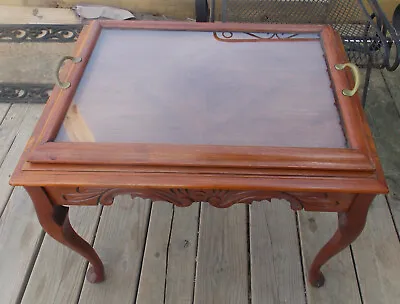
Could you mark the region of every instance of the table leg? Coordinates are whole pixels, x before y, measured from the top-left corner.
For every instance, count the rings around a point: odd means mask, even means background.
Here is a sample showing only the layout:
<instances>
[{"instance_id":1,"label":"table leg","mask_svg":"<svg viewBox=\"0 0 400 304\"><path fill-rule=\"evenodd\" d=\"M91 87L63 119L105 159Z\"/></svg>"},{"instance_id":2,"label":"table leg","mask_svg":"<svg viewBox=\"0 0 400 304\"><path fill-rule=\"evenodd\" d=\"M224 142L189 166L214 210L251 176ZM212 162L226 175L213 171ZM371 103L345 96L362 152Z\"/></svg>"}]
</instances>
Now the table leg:
<instances>
[{"instance_id":1,"label":"table leg","mask_svg":"<svg viewBox=\"0 0 400 304\"><path fill-rule=\"evenodd\" d=\"M320 287L324 285L325 279L320 269L329 259L344 249L354 241L361 233L365 225L369 207L376 195L362 194L358 194L355 198L351 205L349 211L338 213L338 228L333 236L323 248L319 251L312 264L309 271L309 282L315 287Z\"/></svg>"},{"instance_id":2,"label":"table leg","mask_svg":"<svg viewBox=\"0 0 400 304\"><path fill-rule=\"evenodd\" d=\"M91 266L88 271L86 276L88 280L93 283L104 281L104 267L102 262L93 248L75 232L70 223L68 214L69 208L64 206L54 205L42 187L25 187L34 204L39 221L46 232L52 237L59 242L70 248L84 257L90 262Z\"/></svg>"}]
</instances>

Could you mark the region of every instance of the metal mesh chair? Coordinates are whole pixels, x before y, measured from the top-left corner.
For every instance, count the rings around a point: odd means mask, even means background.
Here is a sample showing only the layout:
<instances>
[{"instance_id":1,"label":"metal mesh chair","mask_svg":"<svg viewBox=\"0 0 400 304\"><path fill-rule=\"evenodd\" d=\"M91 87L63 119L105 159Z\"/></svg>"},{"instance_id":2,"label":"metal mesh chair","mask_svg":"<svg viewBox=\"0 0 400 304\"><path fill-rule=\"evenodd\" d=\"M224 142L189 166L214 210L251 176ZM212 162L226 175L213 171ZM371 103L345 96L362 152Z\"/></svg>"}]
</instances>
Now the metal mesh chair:
<instances>
[{"instance_id":1,"label":"metal mesh chair","mask_svg":"<svg viewBox=\"0 0 400 304\"><path fill-rule=\"evenodd\" d=\"M310 24L330 24L341 36L350 61L367 70L365 78L362 100L363 105L365 104L371 70L372 68L385 69L392 71L399 66L400 48L399 37L375 0L222 0L221 15L221 21L226 22L271 23ZM211 9L209 9L207 0L196 0L196 21L215 21L215 0L210 0Z\"/></svg>"}]
</instances>

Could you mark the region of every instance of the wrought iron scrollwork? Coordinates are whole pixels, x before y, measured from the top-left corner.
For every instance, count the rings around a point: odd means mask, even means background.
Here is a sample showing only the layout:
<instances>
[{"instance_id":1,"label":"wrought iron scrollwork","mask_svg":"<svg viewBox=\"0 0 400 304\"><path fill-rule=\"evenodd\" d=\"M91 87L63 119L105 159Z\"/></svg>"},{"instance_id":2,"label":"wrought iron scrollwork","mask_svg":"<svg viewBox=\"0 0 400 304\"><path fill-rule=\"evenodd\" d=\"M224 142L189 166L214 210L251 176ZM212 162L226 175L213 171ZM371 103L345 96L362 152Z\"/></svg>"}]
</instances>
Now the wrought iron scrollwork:
<instances>
[{"instance_id":1,"label":"wrought iron scrollwork","mask_svg":"<svg viewBox=\"0 0 400 304\"><path fill-rule=\"evenodd\" d=\"M249 32L234 32L227 31L223 32L214 32L213 34L215 39L220 40L218 41L232 42L255 41L260 41L274 39L284 39L299 38L303 38L302 36L296 33L279 33L259 32L255 33Z\"/></svg>"},{"instance_id":2,"label":"wrought iron scrollwork","mask_svg":"<svg viewBox=\"0 0 400 304\"><path fill-rule=\"evenodd\" d=\"M76 41L81 31L83 26L81 24L63 25L55 25L33 24L28 25L0 25L0 42L60 42L72 42Z\"/></svg>"}]
</instances>

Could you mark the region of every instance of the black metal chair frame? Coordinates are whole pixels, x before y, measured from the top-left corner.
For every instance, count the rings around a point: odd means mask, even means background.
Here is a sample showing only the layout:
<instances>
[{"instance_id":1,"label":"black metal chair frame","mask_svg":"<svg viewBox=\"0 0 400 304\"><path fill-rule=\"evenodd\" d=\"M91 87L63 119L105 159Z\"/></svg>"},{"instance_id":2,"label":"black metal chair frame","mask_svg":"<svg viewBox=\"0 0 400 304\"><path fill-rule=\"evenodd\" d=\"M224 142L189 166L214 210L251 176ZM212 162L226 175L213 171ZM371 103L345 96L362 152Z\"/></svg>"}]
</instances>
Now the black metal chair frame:
<instances>
[{"instance_id":1,"label":"black metal chair frame","mask_svg":"<svg viewBox=\"0 0 400 304\"><path fill-rule=\"evenodd\" d=\"M334 3L338 8L338 3L344 5L340 10L347 14L334 16L337 20L332 21L332 11L321 12L319 9L313 16L313 11L307 11L305 15L297 16L294 12L290 16L282 17L281 21L279 15L279 9L272 12L274 16L273 20L267 17L263 20L257 19L255 10L260 9L267 14L270 12L267 5L283 3L287 6L298 4L298 1L267 0L255 2L258 3L253 10L248 4L252 4L251 0L222 0L221 22L250 22L273 23L302 23L331 24L338 32L341 36L350 61L362 68L366 69L362 101L363 107L366 101L372 68L385 69L389 71L393 71L399 66L400 60L400 35L390 23L376 0L350 0L338 2L338 0L319 0L309 1L307 5L328 5ZM214 0L195 0L196 18L196 22L215 22L215 10L216 4ZM353 20L348 16L356 16L361 19ZM394 25L400 21L396 19ZM370 7L367 9L365 3ZM333 14L338 13L334 11Z\"/></svg>"}]
</instances>

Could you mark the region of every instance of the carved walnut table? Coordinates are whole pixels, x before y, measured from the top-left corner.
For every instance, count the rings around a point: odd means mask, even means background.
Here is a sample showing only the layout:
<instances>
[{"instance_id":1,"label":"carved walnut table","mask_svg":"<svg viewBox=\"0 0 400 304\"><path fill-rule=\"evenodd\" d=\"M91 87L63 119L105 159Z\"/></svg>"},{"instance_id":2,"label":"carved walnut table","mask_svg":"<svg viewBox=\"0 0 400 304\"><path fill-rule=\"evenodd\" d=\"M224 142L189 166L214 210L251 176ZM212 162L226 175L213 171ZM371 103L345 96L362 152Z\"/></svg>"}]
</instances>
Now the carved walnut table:
<instances>
[{"instance_id":1,"label":"carved walnut table","mask_svg":"<svg viewBox=\"0 0 400 304\"><path fill-rule=\"evenodd\" d=\"M10 184L24 186L32 199L41 224L48 234L85 257L91 265L86 278L93 283L104 280L103 264L93 248L75 233L69 222L67 205L110 205L116 195L125 194L169 202L184 207L195 201L204 201L221 208L234 204L274 198L286 199L294 210L325 211L338 213L338 230L317 255L309 270L309 280L313 286L323 286L324 278L320 269L328 260L355 240L365 225L368 208L376 194L388 192L383 175L357 93L358 77L356 67L349 65L339 36L328 26L224 24L207 24L168 22L92 22L81 34L73 57L64 58L65 65L57 75L58 81L31 138L11 179Z\"/></svg>"}]
</instances>

